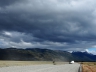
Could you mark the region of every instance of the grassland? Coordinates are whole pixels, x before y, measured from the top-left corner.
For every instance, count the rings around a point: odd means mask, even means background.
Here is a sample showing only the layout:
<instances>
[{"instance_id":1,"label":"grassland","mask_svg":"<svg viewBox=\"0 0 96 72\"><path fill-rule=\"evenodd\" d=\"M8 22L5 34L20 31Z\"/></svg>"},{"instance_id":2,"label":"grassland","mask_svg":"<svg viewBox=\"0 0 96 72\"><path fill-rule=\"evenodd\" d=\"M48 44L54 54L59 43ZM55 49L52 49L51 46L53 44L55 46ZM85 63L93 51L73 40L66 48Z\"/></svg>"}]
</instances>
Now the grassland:
<instances>
[{"instance_id":1,"label":"grassland","mask_svg":"<svg viewBox=\"0 0 96 72\"><path fill-rule=\"evenodd\" d=\"M83 62L82 65L82 72L96 72L96 62Z\"/></svg>"},{"instance_id":2,"label":"grassland","mask_svg":"<svg viewBox=\"0 0 96 72\"><path fill-rule=\"evenodd\" d=\"M53 62L51 61L0 61L0 67L4 67L15 66L23 66L30 65L34 65L47 64L53 64ZM66 62L56 62L56 64L64 64L68 62Z\"/></svg>"}]
</instances>

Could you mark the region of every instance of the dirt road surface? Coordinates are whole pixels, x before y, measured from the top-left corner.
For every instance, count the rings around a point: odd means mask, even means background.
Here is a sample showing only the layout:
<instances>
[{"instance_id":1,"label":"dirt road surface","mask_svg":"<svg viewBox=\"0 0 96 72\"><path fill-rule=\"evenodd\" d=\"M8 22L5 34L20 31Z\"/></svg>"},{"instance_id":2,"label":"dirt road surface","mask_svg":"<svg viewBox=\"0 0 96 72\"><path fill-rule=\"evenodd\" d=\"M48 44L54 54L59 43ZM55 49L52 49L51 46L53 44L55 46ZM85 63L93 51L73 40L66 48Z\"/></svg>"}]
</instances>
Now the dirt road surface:
<instances>
[{"instance_id":1,"label":"dirt road surface","mask_svg":"<svg viewBox=\"0 0 96 72\"><path fill-rule=\"evenodd\" d=\"M80 65L81 64L74 63L76 64L71 64L57 65L45 64L41 65L37 65L23 66L18 66L4 67L0 68L0 72L78 72Z\"/></svg>"}]
</instances>

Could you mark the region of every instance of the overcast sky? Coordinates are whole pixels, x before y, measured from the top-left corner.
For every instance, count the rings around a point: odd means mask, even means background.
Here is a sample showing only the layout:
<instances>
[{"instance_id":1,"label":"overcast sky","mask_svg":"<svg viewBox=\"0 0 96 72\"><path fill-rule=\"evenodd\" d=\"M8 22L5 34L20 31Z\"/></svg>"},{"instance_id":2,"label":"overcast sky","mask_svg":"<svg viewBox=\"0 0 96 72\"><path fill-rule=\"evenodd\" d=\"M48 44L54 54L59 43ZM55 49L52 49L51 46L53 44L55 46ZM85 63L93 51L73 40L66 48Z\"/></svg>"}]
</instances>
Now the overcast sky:
<instances>
[{"instance_id":1,"label":"overcast sky","mask_svg":"<svg viewBox=\"0 0 96 72\"><path fill-rule=\"evenodd\" d=\"M84 50L88 48L95 48L96 46L96 1L94 0L0 0L0 48L12 47L23 48L45 48L63 50L71 50L69 51L75 50L79 51Z\"/></svg>"}]
</instances>

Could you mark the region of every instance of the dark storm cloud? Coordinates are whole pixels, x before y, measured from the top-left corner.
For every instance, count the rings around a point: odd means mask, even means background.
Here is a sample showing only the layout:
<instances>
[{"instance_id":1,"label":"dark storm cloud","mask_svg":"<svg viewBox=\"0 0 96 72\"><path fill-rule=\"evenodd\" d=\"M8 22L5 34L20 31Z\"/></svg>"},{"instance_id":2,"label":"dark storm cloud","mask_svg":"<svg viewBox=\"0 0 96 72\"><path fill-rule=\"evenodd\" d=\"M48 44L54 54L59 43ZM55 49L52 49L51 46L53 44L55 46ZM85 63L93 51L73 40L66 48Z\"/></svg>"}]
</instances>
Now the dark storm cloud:
<instances>
[{"instance_id":1,"label":"dark storm cloud","mask_svg":"<svg viewBox=\"0 0 96 72\"><path fill-rule=\"evenodd\" d=\"M9 5L12 4L23 1L25 0L0 0L0 6L4 7Z\"/></svg>"},{"instance_id":2,"label":"dark storm cloud","mask_svg":"<svg viewBox=\"0 0 96 72\"><path fill-rule=\"evenodd\" d=\"M80 1L82 0L13 0L15 1L8 0L4 2L4 0L0 0L0 24L1 36L0 38L5 39L7 40L3 41L5 40L1 40L1 42L6 42L10 41L11 43L7 44L7 46L14 45L17 47L23 47L17 44L20 43L23 45L25 44L26 45L25 47L27 47L27 43L29 46L30 47L36 47L37 44L37 47L42 47L58 49L58 48L68 50L74 50L74 48L77 48L78 50L94 46L96 42L95 41L96 34L95 32L96 22L95 17L96 19L96 14L95 5L96 5L94 1L86 0Z\"/></svg>"}]
</instances>

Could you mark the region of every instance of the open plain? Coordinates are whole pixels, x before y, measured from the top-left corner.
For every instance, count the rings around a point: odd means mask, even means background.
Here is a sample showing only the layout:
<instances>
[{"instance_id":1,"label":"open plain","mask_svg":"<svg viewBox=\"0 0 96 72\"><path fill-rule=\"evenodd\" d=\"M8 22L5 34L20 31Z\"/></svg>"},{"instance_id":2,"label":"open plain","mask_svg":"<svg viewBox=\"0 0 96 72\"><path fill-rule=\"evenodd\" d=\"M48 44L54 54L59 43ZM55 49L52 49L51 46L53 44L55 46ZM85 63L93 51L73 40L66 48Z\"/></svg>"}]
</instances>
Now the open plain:
<instances>
[{"instance_id":1,"label":"open plain","mask_svg":"<svg viewBox=\"0 0 96 72\"><path fill-rule=\"evenodd\" d=\"M96 62L82 62L82 72L96 72Z\"/></svg>"}]
</instances>

